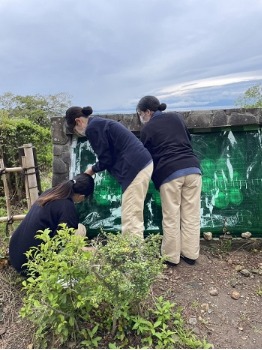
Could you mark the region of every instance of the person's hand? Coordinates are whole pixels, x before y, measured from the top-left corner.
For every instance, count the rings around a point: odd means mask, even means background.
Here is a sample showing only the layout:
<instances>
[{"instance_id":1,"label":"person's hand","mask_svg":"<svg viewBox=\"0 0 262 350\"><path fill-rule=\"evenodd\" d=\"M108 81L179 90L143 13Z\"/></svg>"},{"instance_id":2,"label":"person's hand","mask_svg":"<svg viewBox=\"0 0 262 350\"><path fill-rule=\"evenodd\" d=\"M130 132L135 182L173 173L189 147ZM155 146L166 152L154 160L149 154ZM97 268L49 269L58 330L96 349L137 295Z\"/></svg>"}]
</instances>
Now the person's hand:
<instances>
[{"instance_id":1,"label":"person's hand","mask_svg":"<svg viewBox=\"0 0 262 350\"><path fill-rule=\"evenodd\" d=\"M93 170L92 171L92 167L90 167L86 169L85 173L90 175L93 176L95 174Z\"/></svg>"},{"instance_id":2,"label":"person's hand","mask_svg":"<svg viewBox=\"0 0 262 350\"><path fill-rule=\"evenodd\" d=\"M82 236L82 237L86 237L86 228L83 224L79 223L78 226L78 227L75 232L75 235Z\"/></svg>"}]
</instances>

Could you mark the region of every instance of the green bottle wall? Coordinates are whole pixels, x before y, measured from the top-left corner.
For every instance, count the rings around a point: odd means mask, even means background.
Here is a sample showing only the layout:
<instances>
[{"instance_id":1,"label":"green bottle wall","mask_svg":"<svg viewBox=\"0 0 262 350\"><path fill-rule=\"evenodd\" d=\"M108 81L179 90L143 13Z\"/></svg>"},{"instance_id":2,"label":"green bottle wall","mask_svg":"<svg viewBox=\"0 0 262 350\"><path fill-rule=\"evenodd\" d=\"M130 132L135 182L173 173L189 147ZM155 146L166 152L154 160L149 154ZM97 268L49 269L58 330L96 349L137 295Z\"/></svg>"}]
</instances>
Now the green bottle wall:
<instances>
[{"instance_id":1,"label":"green bottle wall","mask_svg":"<svg viewBox=\"0 0 262 350\"><path fill-rule=\"evenodd\" d=\"M261 236L262 232L262 186L262 146L261 129L250 131L235 131L229 130L218 132L192 134L193 149L200 159L202 172L201 217L201 231L210 231L215 235L221 235L224 227L234 236L240 236L241 232L249 231L255 236ZM88 229L88 236L92 237L98 234L101 228L109 232L121 232L121 189L115 179L107 172L97 173L95 179L95 191L92 199L77 205L80 220ZM161 227L162 216L159 192L154 189L154 185L151 182L145 202L144 216L145 220L145 234L162 232ZM95 163L96 158L87 140L80 137L73 152L75 161L73 174L84 171L87 166Z\"/></svg>"}]
</instances>

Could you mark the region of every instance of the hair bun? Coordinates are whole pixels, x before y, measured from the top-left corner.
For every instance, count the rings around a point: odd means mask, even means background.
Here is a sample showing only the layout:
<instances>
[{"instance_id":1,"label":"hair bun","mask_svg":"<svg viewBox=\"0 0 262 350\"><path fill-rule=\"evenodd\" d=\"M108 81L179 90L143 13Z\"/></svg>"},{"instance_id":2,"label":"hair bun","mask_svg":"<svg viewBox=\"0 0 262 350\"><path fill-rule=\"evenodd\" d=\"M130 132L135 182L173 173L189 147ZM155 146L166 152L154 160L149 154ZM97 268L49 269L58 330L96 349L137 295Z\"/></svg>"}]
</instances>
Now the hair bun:
<instances>
[{"instance_id":1,"label":"hair bun","mask_svg":"<svg viewBox=\"0 0 262 350\"><path fill-rule=\"evenodd\" d=\"M92 114L93 112L93 111L92 107L88 106L87 107L83 107L82 109L82 113L86 116L88 116Z\"/></svg>"},{"instance_id":2,"label":"hair bun","mask_svg":"<svg viewBox=\"0 0 262 350\"><path fill-rule=\"evenodd\" d=\"M167 107L168 106L164 103L161 103L158 108L159 111L164 111Z\"/></svg>"}]
</instances>

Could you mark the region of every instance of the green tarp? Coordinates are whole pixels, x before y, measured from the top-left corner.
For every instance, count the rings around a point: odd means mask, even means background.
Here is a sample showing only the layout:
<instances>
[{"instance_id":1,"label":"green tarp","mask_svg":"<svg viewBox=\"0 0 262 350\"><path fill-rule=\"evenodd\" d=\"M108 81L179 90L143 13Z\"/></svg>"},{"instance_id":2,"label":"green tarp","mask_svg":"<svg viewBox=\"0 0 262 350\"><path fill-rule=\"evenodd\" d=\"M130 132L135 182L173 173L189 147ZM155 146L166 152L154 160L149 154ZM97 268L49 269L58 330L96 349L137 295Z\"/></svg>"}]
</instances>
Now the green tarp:
<instances>
[{"instance_id":1,"label":"green tarp","mask_svg":"<svg viewBox=\"0 0 262 350\"><path fill-rule=\"evenodd\" d=\"M262 232L262 146L261 129L250 131L235 131L229 130L218 132L192 134L193 147L200 160L203 177L201 200L201 231L210 231L214 234L221 235L224 228L234 236L240 236L241 232L249 231L256 236L261 236ZM106 231L115 232L121 231L121 190L119 185L106 171L95 176L95 192L91 201L77 205L77 209L79 213L81 222L87 226L90 237L98 234L102 228ZM144 212L146 233L162 232L161 223L162 218L159 192L154 189L154 185L151 182L146 199ZM73 151L75 162L72 168L74 174L84 171L88 165L94 164L96 158L87 140L79 139Z\"/></svg>"}]
</instances>

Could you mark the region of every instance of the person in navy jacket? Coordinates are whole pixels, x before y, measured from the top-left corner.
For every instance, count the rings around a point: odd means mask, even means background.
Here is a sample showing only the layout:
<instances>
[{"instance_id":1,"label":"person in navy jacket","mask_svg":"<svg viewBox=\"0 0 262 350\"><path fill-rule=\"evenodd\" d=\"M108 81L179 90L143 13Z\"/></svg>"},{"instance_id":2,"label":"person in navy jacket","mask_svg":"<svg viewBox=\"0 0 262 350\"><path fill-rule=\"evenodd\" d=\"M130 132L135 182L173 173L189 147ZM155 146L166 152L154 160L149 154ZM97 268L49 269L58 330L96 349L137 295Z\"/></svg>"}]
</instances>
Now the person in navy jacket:
<instances>
[{"instance_id":1,"label":"person in navy jacket","mask_svg":"<svg viewBox=\"0 0 262 350\"><path fill-rule=\"evenodd\" d=\"M72 180L65 181L58 185L46 191L36 200L23 220L14 232L11 237L9 245L9 259L12 266L21 274L26 275L26 270L24 265L27 261L25 254L31 247L35 247L41 244L41 240L35 237L37 231L41 230L50 229L49 237L54 237L58 230L60 224L65 223L70 228L76 228L76 234L81 234L82 236L85 228L82 224L79 224L79 220L75 205L74 203L79 203L92 194L94 189L94 179L89 174L79 174Z\"/></svg>"},{"instance_id":2,"label":"person in navy jacket","mask_svg":"<svg viewBox=\"0 0 262 350\"><path fill-rule=\"evenodd\" d=\"M192 148L190 134L185 124L181 114L174 112L162 113L167 107L165 103L160 103L156 97L152 96L145 96L137 103L137 112L142 123L145 124L141 131L141 140L152 156L154 164L154 168L152 179L157 190L160 190L163 221L162 220L163 232L163 237L161 249L162 255L166 256L166 263L171 266L178 264L181 256L188 264L193 265L199 256L200 238L200 200L202 179L201 176L200 163Z\"/></svg>"},{"instance_id":3,"label":"person in navy jacket","mask_svg":"<svg viewBox=\"0 0 262 350\"><path fill-rule=\"evenodd\" d=\"M121 219L122 229L122 233L136 235L143 238L144 228L144 202L147 192L153 169L153 163L151 155L141 142L135 135L119 122L109 119L90 115L94 112L91 107L81 107L73 106L68 109L65 116L68 128L73 132L81 136L86 136L97 156L98 160L94 165L86 169L86 173L91 175L106 170L116 179L121 186L122 190Z\"/></svg>"}]
</instances>

